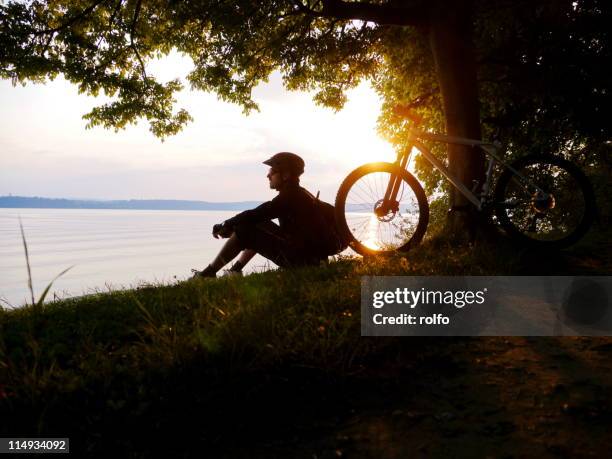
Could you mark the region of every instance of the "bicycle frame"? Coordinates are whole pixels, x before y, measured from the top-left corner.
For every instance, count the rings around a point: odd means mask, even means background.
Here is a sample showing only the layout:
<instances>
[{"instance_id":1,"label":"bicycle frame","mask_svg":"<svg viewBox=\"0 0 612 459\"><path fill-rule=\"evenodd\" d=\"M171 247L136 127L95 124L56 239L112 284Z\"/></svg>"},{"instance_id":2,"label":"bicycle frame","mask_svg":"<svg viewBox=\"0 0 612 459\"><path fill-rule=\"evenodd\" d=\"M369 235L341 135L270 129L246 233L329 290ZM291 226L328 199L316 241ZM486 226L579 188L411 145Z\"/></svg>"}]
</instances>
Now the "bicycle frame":
<instances>
[{"instance_id":1,"label":"bicycle frame","mask_svg":"<svg viewBox=\"0 0 612 459\"><path fill-rule=\"evenodd\" d=\"M413 130L409 133L410 147L399 153L395 163L401 168L405 168L414 147L458 190L480 211L491 191L491 180L494 164L498 162L510 170L523 181L534 187L540 194L545 192L524 177L517 171L504 161L498 153L502 145L498 142L488 142L477 140ZM473 191L468 189L463 182L448 170L444 164L435 157L427 146L422 143L420 139L443 143L463 145L479 148L484 151L489 158L485 175L485 181L478 197ZM396 199L401 179L394 175L390 181L385 194L384 202L392 202ZM387 209L382 208L381 214Z\"/></svg>"}]
</instances>

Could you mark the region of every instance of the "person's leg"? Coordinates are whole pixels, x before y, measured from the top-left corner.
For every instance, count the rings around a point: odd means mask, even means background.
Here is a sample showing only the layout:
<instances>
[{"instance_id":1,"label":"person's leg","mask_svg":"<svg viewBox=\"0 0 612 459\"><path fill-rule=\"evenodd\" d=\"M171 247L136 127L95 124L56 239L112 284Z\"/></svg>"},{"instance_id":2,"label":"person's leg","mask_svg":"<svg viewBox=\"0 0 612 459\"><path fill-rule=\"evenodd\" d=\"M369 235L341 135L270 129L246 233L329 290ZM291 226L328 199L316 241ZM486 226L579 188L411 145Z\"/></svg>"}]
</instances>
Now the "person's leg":
<instances>
[{"instance_id":1,"label":"person's leg","mask_svg":"<svg viewBox=\"0 0 612 459\"><path fill-rule=\"evenodd\" d=\"M236 234L242 246L246 249L251 249L250 253L243 255L250 260L255 253L259 254L272 261L279 266L283 267L289 265L288 256L290 246L285 236L278 225L271 221L266 221L253 226L239 226L235 228Z\"/></svg>"},{"instance_id":2,"label":"person's leg","mask_svg":"<svg viewBox=\"0 0 612 459\"><path fill-rule=\"evenodd\" d=\"M237 261L230 267L229 271L237 272L241 272L242 270L255 255L256 255L256 251L251 249L245 249L241 252Z\"/></svg>"},{"instance_id":3,"label":"person's leg","mask_svg":"<svg viewBox=\"0 0 612 459\"><path fill-rule=\"evenodd\" d=\"M195 273L195 276L202 277L215 277L217 272L224 266L237 256L241 252L242 248L234 232L226 242L214 260L203 270Z\"/></svg>"},{"instance_id":4,"label":"person's leg","mask_svg":"<svg viewBox=\"0 0 612 459\"><path fill-rule=\"evenodd\" d=\"M252 259L255 254L258 253L274 262L281 267L286 267L290 265L294 250L288 243L281 231L279 226L272 222L268 221L255 225L246 224L237 226L235 230L215 259L202 271L194 271L194 277L216 277L217 272L234 258L243 250L240 258L232 268L242 260L245 264Z\"/></svg>"}]
</instances>

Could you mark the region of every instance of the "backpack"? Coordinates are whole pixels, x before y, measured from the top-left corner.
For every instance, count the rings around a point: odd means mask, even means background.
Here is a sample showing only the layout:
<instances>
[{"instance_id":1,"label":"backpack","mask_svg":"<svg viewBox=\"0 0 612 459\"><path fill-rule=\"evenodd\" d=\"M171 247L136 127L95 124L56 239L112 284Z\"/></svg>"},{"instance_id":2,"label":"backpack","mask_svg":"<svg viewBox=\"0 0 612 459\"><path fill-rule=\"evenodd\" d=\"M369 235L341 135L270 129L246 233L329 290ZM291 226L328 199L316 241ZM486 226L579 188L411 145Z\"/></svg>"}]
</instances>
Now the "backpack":
<instances>
[{"instance_id":1,"label":"backpack","mask_svg":"<svg viewBox=\"0 0 612 459\"><path fill-rule=\"evenodd\" d=\"M349 243L342 235L336 220L335 207L328 203L319 199L319 191L316 196L313 196L315 209L315 213L319 218L318 227L320 228L318 241L324 254L328 256L335 255L343 251L348 247Z\"/></svg>"}]
</instances>

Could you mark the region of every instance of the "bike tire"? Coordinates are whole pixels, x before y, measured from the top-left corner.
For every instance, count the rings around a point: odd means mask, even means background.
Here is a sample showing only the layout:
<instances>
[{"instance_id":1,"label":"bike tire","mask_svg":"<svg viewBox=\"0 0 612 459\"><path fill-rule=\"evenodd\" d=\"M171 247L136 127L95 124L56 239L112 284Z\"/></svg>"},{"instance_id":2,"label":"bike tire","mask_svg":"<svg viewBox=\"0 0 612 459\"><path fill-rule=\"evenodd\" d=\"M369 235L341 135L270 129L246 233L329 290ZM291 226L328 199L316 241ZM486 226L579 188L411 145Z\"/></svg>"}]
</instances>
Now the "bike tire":
<instances>
[{"instance_id":1,"label":"bike tire","mask_svg":"<svg viewBox=\"0 0 612 459\"><path fill-rule=\"evenodd\" d=\"M335 202L336 219L339 229L351 248L361 255L388 255L398 251L405 252L420 242L425 234L429 219L429 205L423 189L420 184L412 174L392 163L378 162L363 165L352 171L343 181L338 191ZM376 202L384 198L387 182L384 177L390 178L392 174L397 174L401 179L401 195L403 200L406 192L406 200L400 202L410 206L405 208L404 214L399 210L392 220L384 221L378 219L374 213L374 206L369 200ZM351 224L352 216L364 214L368 225L376 219L378 223L374 222L380 234L380 229L383 224L390 223L399 217L392 226L404 224L410 228L410 232L400 226L397 240L382 246L370 243ZM368 192L371 196L365 197L364 212L355 212L355 205L351 201L353 195L364 196L356 192L363 179L368 181L371 177L376 179L380 185L375 191L370 188ZM370 204L372 209L367 210Z\"/></svg>"},{"instance_id":2,"label":"bike tire","mask_svg":"<svg viewBox=\"0 0 612 459\"><path fill-rule=\"evenodd\" d=\"M494 196L495 214L500 225L510 237L529 247L545 249L561 249L576 243L589 230L596 213L595 195L588 179L578 166L563 158L547 155L529 155L515 161L509 165L518 172L531 178L538 187L552 195L551 208L544 210L538 207L534 193L528 196L531 192L524 189L511 179L516 175L507 167L500 176L495 189ZM515 198L516 206L508 205ZM537 219L543 220L541 225Z\"/></svg>"}]
</instances>

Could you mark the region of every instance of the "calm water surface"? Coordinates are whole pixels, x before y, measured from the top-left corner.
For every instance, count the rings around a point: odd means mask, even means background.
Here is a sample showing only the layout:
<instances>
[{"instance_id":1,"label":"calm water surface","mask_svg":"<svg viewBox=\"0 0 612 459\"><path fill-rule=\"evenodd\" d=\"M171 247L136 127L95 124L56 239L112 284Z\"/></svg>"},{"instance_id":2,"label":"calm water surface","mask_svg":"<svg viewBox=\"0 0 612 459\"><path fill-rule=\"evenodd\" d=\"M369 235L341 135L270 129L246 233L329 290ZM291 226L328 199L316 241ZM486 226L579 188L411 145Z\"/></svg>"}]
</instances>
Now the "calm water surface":
<instances>
[{"instance_id":1,"label":"calm water surface","mask_svg":"<svg viewBox=\"0 0 612 459\"><path fill-rule=\"evenodd\" d=\"M236 214L236 211L167 211L68 209L0 209L0 304L5 307L19 306L30 298L27 282L28 276L18 217L22 220L28 246L34 290L36 299L55 276L68 267L75 266L55 282L46 300L134 286L144 283L171 283L186 279L191 275L190 268L204 268L225 242L211 237L212 226ZM276 266L257 254L245 271L261 271Z\"/></svg>"}]
</instances>

